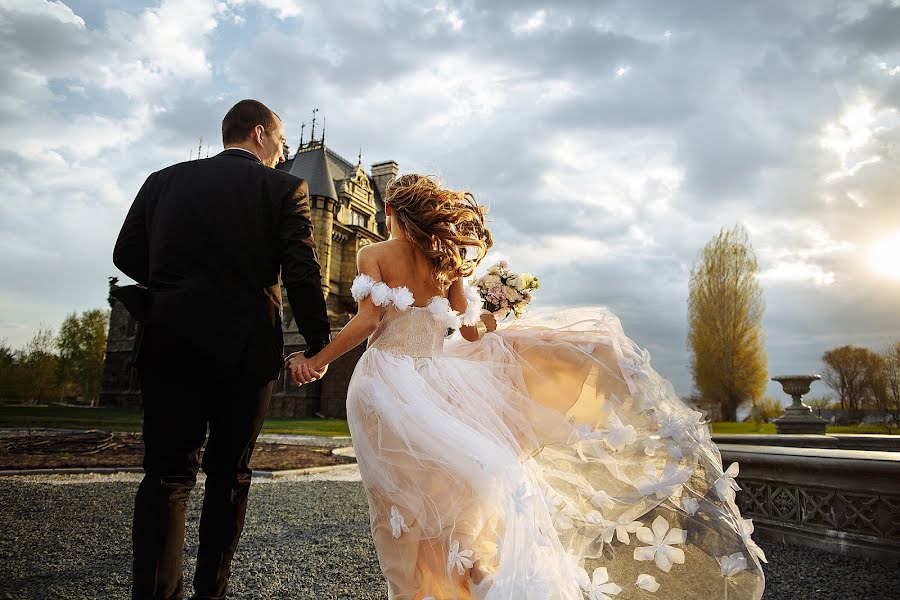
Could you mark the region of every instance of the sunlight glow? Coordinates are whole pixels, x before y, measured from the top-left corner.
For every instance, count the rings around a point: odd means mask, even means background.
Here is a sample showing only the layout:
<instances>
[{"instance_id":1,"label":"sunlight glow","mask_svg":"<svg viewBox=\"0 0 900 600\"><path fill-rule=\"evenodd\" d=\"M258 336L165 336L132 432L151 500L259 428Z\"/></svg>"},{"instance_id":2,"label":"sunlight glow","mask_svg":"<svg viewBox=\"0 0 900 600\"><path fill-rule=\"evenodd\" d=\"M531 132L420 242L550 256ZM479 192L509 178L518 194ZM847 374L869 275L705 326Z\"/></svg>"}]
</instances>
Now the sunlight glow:
<instances>
[{"instance_id":1,"label":"sunlight glow","mask_svg":"<svg viewBox=\"0 0 900 600\"><path fill-rule=\"evenodd\" d=\"M891 236L884 238L873 244L869 253L869 259L872 266L878 273L891 278L900 280L900 232Z\"/></svg>"}]
</instances>

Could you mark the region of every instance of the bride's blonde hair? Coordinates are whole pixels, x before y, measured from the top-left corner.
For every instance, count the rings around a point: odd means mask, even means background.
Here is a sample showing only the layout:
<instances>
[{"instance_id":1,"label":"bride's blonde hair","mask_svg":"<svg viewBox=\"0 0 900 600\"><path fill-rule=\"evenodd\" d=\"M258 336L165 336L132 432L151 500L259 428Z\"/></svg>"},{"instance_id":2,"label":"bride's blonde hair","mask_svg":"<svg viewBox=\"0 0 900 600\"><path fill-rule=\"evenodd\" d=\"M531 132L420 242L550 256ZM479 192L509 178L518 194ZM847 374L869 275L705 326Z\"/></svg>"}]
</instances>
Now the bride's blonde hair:
<instances>
[{"instance_id":1,"label":"bride's blonde hair","mask_svg":"<svg viewBox=\"0 0 900 600\"><path fill-rule=\"evenodd\" d=\"M418 247L432 263L432 272L441 285L448 285L458 278L470 276L493 244L492 236L485 223L486 207L479 205L469 191L455 191L442 187L433 177L419 174L405 174L388 186L386 203L392 208L394 217L398 220L410 241ZM475 250L474 256L469 255L468 248Z\"/></svg>"}]
</instances>

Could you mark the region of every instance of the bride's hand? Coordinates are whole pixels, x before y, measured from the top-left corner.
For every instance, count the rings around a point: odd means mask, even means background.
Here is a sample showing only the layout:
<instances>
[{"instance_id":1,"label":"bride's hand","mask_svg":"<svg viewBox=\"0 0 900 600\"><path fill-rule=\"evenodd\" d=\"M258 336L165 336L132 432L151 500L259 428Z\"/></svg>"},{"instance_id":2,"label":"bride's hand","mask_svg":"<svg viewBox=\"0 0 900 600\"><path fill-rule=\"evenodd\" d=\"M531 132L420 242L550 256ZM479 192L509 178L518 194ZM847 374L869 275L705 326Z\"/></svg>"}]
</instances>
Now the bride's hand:
<instances>
[{"instance_id":1,"label":"bride's hand","mask_svg":"<svg viewBox=\"0 0 900 600\"><path fill-rule=\"evenodd\" d=\"M481 314L481 320L484 324L488 332L494 332L497 328L497 324L495 316L490 312L484 309Z\"/></svg>"},{"instance_id":2,"label":"bride's hand","mask_svg":"<svg viewBox=\"0 0 900 600\"><path fill-rule=\"evenodd\" d=\"M312 382L322 378L327 373L328 365L320 368L315 368L311 363L312 359L307 359L301 351L290 355L286 361L285 367L290 370L293 382L298 386Z\"/></svg>"}]
</instances>

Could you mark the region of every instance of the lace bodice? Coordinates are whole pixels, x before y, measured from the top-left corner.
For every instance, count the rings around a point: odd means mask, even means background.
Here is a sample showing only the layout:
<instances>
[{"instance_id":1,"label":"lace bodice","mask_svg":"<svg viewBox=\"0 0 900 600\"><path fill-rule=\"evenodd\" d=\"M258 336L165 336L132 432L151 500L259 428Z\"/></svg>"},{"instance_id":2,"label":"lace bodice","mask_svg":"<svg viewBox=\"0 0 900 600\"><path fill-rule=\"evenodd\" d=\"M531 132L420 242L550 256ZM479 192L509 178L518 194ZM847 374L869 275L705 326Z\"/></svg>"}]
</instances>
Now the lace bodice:
<instances>
[{"instance_id":1,"label":"lace bodice","mask_svg":"<svg viewBox=\"0 0 900 600\"><path fill-rule=\"evenodd\" d=\"M396 354L417 357L433 357L441 354L445 337L449 329L457 329L462 325L474 325L480 317L482 301L478 292L466 286L467 309L462 315L452 309L448 300L441 296L433 296L426 306L419 307L413 306L415 300L406 286L390 287L382 282L377 282L367 275L361 273L354 281L351 288L352 297L358 302L367 296L371 296L373 303L381 307L382 313L378 327L369 339L369 347Z\"/></svg>"}]
</instances>

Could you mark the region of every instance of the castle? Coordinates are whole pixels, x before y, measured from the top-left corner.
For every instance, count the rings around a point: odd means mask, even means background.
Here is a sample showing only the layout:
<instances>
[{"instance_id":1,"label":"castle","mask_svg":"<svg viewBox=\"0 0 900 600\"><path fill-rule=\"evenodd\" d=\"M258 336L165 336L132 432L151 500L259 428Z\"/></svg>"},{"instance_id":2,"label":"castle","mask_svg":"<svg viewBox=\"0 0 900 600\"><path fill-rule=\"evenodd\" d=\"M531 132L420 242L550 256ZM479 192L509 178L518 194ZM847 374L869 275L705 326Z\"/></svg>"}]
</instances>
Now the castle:
<instances>
[{"instance_id":1,"label":"castle","mask_svg":"<svg viewBox=\"0 0 900 600\"><path fill-rule=\"evenodd\" d=\"M360 157L355 165L325 146L324 136L315 140L315 122L312 137L306 144L302 141L296 154L278 167L308 181L314 233L321 268L323 288L333 335L347 323L357 309L349 290L356 273L356 254L361 246L387 239L384 200L387 187L398 175L398 164L392 160L372 165L370 173L366 173ZM276 382L269 412L269 416L295 418L316 416L346 418L345 398L349 380L355 365L365 348L364 344L330 365L328 373L322 380L300 387L291 383L289 375L284 371ZM100 402L104 406L140 406L140 389L138 375L131 362L137 325L121 304L110 296L111 313ZM285 300L283 325L286 353L305 349L305 343L296 326L286 293L282 293ZM110 289L116 286L117 278L110 278Z\"/></svg>"}]
</instances>

